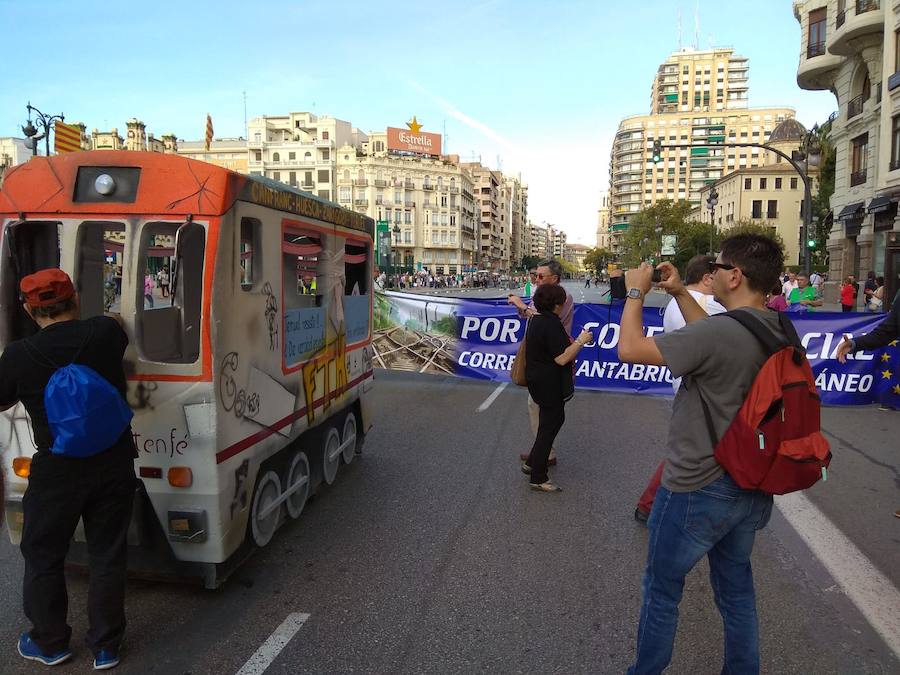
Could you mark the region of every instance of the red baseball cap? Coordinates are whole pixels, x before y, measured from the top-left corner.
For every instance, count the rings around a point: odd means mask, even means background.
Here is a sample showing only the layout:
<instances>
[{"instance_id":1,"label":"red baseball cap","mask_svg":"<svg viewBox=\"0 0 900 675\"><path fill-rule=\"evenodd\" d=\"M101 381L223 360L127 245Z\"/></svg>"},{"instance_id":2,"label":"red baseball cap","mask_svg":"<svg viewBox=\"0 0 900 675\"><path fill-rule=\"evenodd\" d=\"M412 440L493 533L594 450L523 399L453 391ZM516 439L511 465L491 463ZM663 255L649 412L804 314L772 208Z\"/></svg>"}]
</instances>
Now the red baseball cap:
<instances>
[{"instance_id":1,"label":"red baseball cap","mask_svg":"<svg viewBox=\"0 0 900 675\"><path fill-rule=\"evenodd\" d=\"M68 274L57 268L49 268L34 273L23 278L20 284L20 288L26 302L33 307L43 307L59 303L72 298L75 293L75 288Z\"/></svg>"}]
</instances>

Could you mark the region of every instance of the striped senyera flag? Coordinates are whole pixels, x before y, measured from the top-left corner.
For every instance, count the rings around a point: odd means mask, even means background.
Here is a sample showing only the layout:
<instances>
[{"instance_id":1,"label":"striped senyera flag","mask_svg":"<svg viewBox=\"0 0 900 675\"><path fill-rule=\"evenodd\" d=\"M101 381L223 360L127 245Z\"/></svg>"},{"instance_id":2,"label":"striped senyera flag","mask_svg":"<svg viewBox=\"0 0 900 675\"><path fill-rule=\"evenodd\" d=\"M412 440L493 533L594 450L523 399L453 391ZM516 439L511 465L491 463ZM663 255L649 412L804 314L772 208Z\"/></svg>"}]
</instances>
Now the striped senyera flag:
<instances>
[{"instance_id":1,"label":"striped senyera flag","mask_svg":"<svg viewBox=\"0 0 900 675\"><path fill-rule=\"evenodd\" d=\"M205 145L205 149L208 151L210 148L211 141L213 140L213 123L210 115L208 112L206 120Z\"/></svg>"},{"instance_id":2,"label":"striped senyera flag","mask_svg":"<svg viewBox=\"0 0 900 675\"><path fill-rule=\"evenodd\" d=\"M54 127L54 149L56 153L74 152L82 150L81 143L81 128L77 125L73 125L67 124L61 121L56 121Z\"/></svg>"}]
</instances>

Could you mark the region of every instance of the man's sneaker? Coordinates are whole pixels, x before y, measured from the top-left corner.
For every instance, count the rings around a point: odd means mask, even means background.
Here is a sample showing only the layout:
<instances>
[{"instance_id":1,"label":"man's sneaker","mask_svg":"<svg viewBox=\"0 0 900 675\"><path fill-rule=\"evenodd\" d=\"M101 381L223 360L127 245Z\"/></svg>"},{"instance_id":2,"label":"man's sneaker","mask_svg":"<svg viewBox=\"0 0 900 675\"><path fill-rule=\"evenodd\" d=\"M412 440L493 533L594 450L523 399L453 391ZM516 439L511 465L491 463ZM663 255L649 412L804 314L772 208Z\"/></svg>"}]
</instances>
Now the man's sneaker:
<instances>
[{"instance_id":1,"label":"man's sneaker","mask_svg":"<svg viewBox=\"0 0 900 675\"><path fill-rule=\"evenodd\" d=\"M642 524L646 525L649 518L649 513L640 509L641 508L636 508L634 513L634 517L636 521Z\"/></svg>"},{"instance_id":2,"label":"man's sneaker","mask_svg":"<svg viewBox=\"0 0 900 675\"><path fill-rule=\"evenodd\" d=\"M71 650L66 649L50 655L44 654L36 643L32 640L27 632L20 635L17 647L19 655L28 660L33 660L48 666L56 666L66 661L71 658L72 654Z\"/></svg>"},{"instance_id":3,"label":"man's sneaker","mask_svg":"<svg viewBox=\"0 0 900 675\"><path fill-rule=\"evenodd\" d=\"M95 656L93 666L94 670L104 670L113 668L120 664L119 658L117 653L107 649L101 649Z\"/></svg>"}]
</instances>

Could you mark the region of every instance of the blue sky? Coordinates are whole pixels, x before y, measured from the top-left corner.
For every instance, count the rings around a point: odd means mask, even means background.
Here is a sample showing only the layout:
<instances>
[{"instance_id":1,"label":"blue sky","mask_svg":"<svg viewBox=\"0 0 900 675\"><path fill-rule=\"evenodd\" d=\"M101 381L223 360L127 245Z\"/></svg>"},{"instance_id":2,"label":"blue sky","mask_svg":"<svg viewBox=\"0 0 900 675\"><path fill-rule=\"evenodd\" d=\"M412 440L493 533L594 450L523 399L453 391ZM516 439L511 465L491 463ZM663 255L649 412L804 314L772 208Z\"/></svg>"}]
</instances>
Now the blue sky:
<instances>
[{"instance_id":1,"label":"blue sky","mask_svg":"<svg viewBox=\"0 0 900 675\"><path fill-rule=\"evenodd\" d=\"M141 4L93 1L28 3L17 0L0 0L0 23L9 39L0 67L0 136L20 135L28 100L46 113L64 112L68 121L84 121L89 128L125 128L125 120L138 116L157 137L169 131L188 141L202 138L206 112L212 114L216 136L243 136L245 90L248 117L307 110L348 120L366 132L401 125L415 114L426 131L447 132L446 150L484 163L522 176L529 185L530 219L558 224L576 241L593 244L599 191L607 186L610 143L621 117L648 112L650 87L656 68L678 46L677 21L681 9L684 47L693 43L695 2L677 0L579 1L486 0L467 3L402 3L267 1L254 3L182 1ZM789 0L737 0L716 3L700 1L700 47L731 46L750 59L750 106L786 105L794 108L805 125L824 120L836 107L831 93L801 91L796 84L796 69L802 43Z\"/></svg>"}]
</instances>

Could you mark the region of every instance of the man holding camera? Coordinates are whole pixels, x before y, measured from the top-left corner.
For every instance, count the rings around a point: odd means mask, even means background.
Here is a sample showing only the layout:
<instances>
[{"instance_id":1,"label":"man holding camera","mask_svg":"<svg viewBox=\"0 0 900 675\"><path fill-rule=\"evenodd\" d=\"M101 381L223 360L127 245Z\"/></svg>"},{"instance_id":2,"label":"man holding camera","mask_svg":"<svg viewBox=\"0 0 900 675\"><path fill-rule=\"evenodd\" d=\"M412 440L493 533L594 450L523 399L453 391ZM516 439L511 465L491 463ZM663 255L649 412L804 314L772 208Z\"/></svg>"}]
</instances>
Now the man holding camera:
<instances>
[{"instance_id":1,"label":"man holding camera","mask_svg":"<svg viewBox=\"0 0 900 675\"><path fill-rule=\"evenodd\" d=\"M556 259L548 259L539 262L534 274L536 286L550 283L555 284L561 284L562 267ZM571 336L574 313L574 300L571 294L566 290L566 300L559 317L567 335ZM507 302L517 308L520 318L528 319L539 313L532 305L526 305L517 294L509 294ZM527 401L530 425L532 435L536 437L538 433L540 408L529 395ZM548 465L556 465L557 461L555 448L551 448L551 452L548 461ZM520 453L520 461L527 461L530 453Z\"/></svg>"},{"instance_id":2,"label":"man holding camera","mask_svg":"<svg viewBox=\"0 0 900 675\"><path fill-rule=\"evenodd\" d=\"M703 402L707 404L717 438L722 437L740 408L767 356L757 338L737 321L727 316L708 317L684 286L674 266L662 262L660 287L672 294L688 325L672 333L646 338L642 321L643 298L652 286L652 268L646 263L626 274L627 297L623 311L618 351L621 362L668 366L674 376L684 378L674 402L662 481L648 522L649 544L635 661L628 675L663 672L671 659L685 577L704 555L708 556L714 595L724 621L725 661L723 672L756 673L759 669L758 628L750 557L757 530L767 525L773 504L771 494L741 489L715 460L713 444L705 425L696 421L704 419ZM749 313L775 335L785 339L777 314L765 309L766 295L776 285L784 257L778 245L765 236L744 234L725 239L720 255L709 265L714 295L728 311L740 309Z\"/></svg>"}]
</instances>

